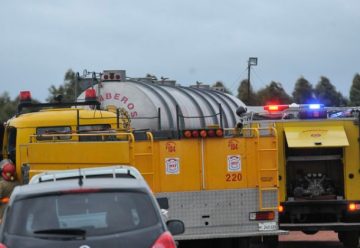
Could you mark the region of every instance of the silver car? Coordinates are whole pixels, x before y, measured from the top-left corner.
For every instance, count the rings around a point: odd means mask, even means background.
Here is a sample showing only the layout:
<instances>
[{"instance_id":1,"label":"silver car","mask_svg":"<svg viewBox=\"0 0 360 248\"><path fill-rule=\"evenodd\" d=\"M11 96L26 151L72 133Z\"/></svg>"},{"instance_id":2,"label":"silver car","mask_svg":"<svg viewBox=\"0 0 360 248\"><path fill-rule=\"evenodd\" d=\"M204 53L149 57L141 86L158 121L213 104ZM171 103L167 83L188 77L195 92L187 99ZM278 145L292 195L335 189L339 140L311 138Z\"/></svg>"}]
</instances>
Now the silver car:
<instances>
[{"instance_id":1,"label":"silver car","mask_svg":"<svg viewBox=\"0 0 360 248\"><path fill-rule=\"evenodd\" d=\"M44 173L33 178L30 184L16 187L12 194L7 208L5 212L2 225L0 229L0 247L20 247L24 248L31 247L47 247L58 248L71 247L82 248L111 247L154 248L159 247L176 248L172 235L184 233L184 224L177 220L170 220L165 223L157 202L145 181L137 170L131 167L118 167L98 168Z\"/></svg>"}]
</instances>

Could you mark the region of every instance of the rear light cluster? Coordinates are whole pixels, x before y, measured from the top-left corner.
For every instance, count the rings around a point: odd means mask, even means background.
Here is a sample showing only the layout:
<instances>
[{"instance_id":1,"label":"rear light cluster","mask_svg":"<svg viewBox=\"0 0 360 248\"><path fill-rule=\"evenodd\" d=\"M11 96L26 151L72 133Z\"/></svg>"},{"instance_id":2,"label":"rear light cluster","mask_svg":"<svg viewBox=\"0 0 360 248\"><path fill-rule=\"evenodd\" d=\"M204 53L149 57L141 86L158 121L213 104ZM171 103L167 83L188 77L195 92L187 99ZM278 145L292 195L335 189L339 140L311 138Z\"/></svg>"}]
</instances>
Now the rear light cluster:
<instances>
[{"instance_id":1,"label":"rear light cluster","mask_svg":"<svg viewBox=\"0 0 360 248\"><path fill-rule=\"evenodd\" d=\"M215 137L223 137L224 132L223 129L204 129L200 130L184 130L183 133L183 137L188 138L198 138Z\"/></svg>"},{"instance_id":2,"label":"rear light cluster","mask_svg":"<svg viewBox=\"0 0 360 248\"><path fill-rule=\"evenodd\" d=\"M120 74L112 72L107 72L103 74L103 80L121 80L121 78Z\"/></svg>"},{"instance_id":3,"label":"rear light cluster","mask_svg":"<svg viewBox=\"0 0 360 248\"><path fill-rule=\"evenodd\" d=\"M252 220L260 221L261 220L274 220L275 218L275 212L273 211L261 211L259 212L251 212L249 216L249 219Z\"/></svg>"},{"instance_id":4,"label":"rear light cluster","mask_svg":"<svg viewBox=\"0 0 360 248\"><path fill-rule=\"evenodd\" d=\"M176 248L176 245L174 240L169 231L165 232L161 235L160 236L156 241L151 248ZM0 247L1 248L1 245Z\"/></svg>"},{"instance_id":5,"label":"rear light cluster","mask_svg":"<svg viewBox=\"0 0 360 248\"><path fill-rule=\"evenodd\" d=\"M348 210L351 212L360 210L360 203L349 203L348 206Z\"/></svg>"},{"instance_id":6,"label":"rear light cluster","mask_svg":"<svg viewBox=\"0 0 360 248\"><path fill-rule=\"evenodd\" d=\"M7 246L1 243L0 244L0 248L7 248Z\"/></svg>"}]
</instances>

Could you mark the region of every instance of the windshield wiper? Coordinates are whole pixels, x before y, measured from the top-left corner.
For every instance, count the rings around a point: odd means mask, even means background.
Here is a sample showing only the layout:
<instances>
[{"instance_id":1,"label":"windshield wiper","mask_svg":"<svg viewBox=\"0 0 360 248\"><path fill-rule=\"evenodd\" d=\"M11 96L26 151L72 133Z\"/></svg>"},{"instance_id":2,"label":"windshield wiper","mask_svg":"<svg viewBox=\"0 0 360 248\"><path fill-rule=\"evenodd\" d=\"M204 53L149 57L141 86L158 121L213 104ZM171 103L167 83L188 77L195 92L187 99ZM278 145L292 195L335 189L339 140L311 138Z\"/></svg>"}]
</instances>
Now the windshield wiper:
<instances>
[{"instance_id":1,"label":"windshield wiper","mask_svg":"<svg viewBox=\"0 0 360 248\"><path fill-rule=\"evenodd\" d=\"M48 229L38 230L34 231L34 234L47 235L45 236L41 236L44 238L53 238L80 239L85 239L86 234L86 230L82 229L74 228L63 228L59 229Z\"/></svg>"}]
</instances>

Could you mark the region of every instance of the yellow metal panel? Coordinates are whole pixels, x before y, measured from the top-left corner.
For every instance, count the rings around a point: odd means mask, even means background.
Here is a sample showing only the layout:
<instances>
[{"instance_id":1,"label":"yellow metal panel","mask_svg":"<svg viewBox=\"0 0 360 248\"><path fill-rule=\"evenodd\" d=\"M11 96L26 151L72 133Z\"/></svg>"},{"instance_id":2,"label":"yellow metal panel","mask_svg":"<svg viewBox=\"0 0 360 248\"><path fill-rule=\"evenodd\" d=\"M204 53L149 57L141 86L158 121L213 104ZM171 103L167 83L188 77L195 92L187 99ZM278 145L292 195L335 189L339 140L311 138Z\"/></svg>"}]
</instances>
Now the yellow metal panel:
<instances>
[{"instance_id":1,"label":"yellow metal panel","mask_svg":"<svg viewBox=\"0 0 360 248\"><path fill-rule=\"evenodd\" d=\"M55 143L30 143L22 146L27 146L27 159L28 163L47 164L59 164L63 163L82 164L130 164L129 147L128 142L57 142ZM25 148L21 148L22 152Z\"/></svg>"},{"instance_id":2,"label":"yellow metal panel","mask_svg":"<svg viewBox=\"0 0 360 248\"><path fill-rule=\"evenodd\" d=\"M202 186L206 189L214 190L221 189L234 189L247 187L247 175L246 170L248 165L246 158L245 147L246 139L233 138L231 139L204 139L203 142L205 177L205 184Z\"/></svg>"},{"instance_id":3,"label":"yellow metal panel","mask_svg":"<svg viewBox=\"0 0 360 248\"><path fill-rule=\"evenodd\" d=\"M190 139L188 140L179 140L159 141L159 171L160 179L159 192L170 192L183 191L200 190L201 177L200 146L200 139Z\"/></svg>"},{"instance_id":4,"label":"yellow metal panel","mask_svg":"<svg viewBox=\"0 0 360 248\"><path fill-rule=\"evenodd\" d=\"M295 148L316 147L339 147L350 146L343 126L324 126L320 127L312 126L306 127L284 127L287 142L289 147Z\"/></svg>"}]
</instances>

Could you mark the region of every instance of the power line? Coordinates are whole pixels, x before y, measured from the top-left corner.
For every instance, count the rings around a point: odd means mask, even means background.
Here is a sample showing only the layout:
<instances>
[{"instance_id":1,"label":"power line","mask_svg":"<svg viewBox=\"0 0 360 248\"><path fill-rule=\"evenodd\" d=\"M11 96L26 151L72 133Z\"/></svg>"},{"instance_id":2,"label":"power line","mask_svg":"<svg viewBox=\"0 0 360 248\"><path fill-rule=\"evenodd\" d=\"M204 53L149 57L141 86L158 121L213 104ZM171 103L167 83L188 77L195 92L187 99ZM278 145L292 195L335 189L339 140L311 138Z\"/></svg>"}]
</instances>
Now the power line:
<instances>
[{"instance_id":1,"label":"power line","mask_svg":"<svg viewBox=\"0 0 360 248\"><path fill-rule=\"evenodd\" d=\"M230 89L232 92L237 90L238 86L239 82L240 84L240 79L242 78L244 74L247 70L247 67L245 67L245 68L237 78L232 84L230 87Z\"/></svg>"}]
</instances>

